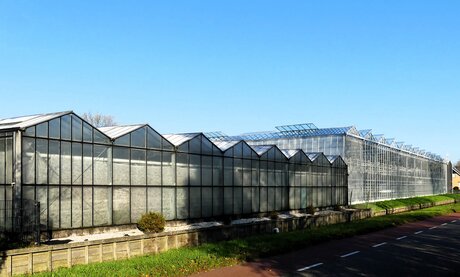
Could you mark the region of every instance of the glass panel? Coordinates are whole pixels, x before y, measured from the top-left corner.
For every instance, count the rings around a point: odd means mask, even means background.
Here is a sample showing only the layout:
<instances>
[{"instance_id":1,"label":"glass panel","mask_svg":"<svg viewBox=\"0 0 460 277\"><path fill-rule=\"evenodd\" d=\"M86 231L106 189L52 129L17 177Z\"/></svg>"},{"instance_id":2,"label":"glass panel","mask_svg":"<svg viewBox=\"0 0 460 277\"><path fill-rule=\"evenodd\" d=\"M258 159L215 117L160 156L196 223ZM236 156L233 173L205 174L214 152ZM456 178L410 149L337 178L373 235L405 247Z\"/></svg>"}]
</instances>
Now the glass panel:
<instances>
[{"instance_id":1,"label":"glass panel","mask_svg":"<svg viewBox=\"0 0 460 277\"><path fill-rule=\"evenodd\" d=\"M23 139L22 154L22 180L24 184L34 184L35 182L35 139L31 138L24 137Z\"/></svg>"},{"instance_id":2,"label":"glass panel","mask_svg":"<svg viewBox=\"0 0 460 277\"><path fill-rule=\"evenodd\" d=\"M148 151L147 154L147 184L149 185L156 186L160 186L161 184L161 152L157 151Z\"/></svg>"},{"instance_id":3,"label":"glass panel","mask_svg":"<svg viewBox=\"0 0 460 277\"><path fill-rule=\"evenodd\" d=\"M131 184L134 185L146 185L146 160L145 162L146 155L146 151L144 150L132 149L131 152Z\"/></svg>"},{"instance_id":4,"label":"glass panel","mask_svg":"<svg viewBox=\"0 0 460 277\"><path fill-rule=\"evenodd\" d=\"M212 143L208 140L205 138L203 138L202 141L202 154L205 154L212 155Z\"/></svg>"},{"instance_id":5,"label":"glass panel","mask_svg":"<svg viewBox=\"0 0 460 277\"><path fill-rule=\"evenodd\" d=\"M252 172L251 164L251 160L245 159L243 161L243 169L242 167L243 173L243 186L251 186L251 170Z\"/></svg>"},{"instance_id":6,"label":"glass panel","mask_svg":"<svg viewBox=\"0 0 460 277\"><path fill-rule=\"evenodd\" d=\"M51 140L49 142L49 172L48 170L49 178L49 183L52 184L59 184L60 182L60 142Z\"/></svg>"},{"instance_id":7,"label":"glass panel","mask_svg":"<svg viewBox=\"0 0 460 277\"><path fill-rule=\"evenodd\" d=\"M260 185L259 180L259 161L257 160L252 160L252 173L251 171L252 186L258 186Z\"/></svg>"},{"instance_id":8,"label":"glass panel","mask_svg":"<svg viewBox=\"0 0 460 277\"><path fill-rule=\"evenodd\" d=\"M187 187L178 187L177 190L177 215L178 219L187 219L189 216L188 209L189 211L189 188Z\"/></svg>"},{"instance_id":9,"label":"glass panel","mask_svg":"<svg viewBox=\"0 0 460 277\"><path fill-rule=\"evenodd\" d=\"M227 186L233 186L233 159L231 158L224 158L224 185Z\"/></svg>"},{"instance_id":10,"label":"glass panel","mask_svg":"<svg viewBox=\"0 0 460 277\"><path fill-rule=\"evenodd\" d=\"M60 137L60 118L57 118L50 121L49 122L49 136L50 138L54 138L59 139Z\"/></svg>"},{"instance_id":11,"label":"glass panel","mask_svg":"<svg viewBox=\"0 0 460 277\"><path fill-rule=\"evenodd\" d=\"M40 224L42 224L46 226L48 226L47 216L48 212L48 191L47 187L40 186L36 186L36 200L40 202Z\"/></svg>"},{"instance_id":12,"label":"glass panel","mask_svg":"<svg viewBox=\"0 0 460 277\"><path fill-rule=\"evenodd\" d=\"M131 135L131 146L136 147L146 148L146 134L145 127L144 127L142 128L141 128L132 132Z\"/></svg>"},{"instance_id":13,"label":"glass panel","mask_svg":"<svg viewBox=\"0 0 460 277\"><path fill-rule=\"evenodd\" d=\"M32 200L30 201L24 201L22 202L23 212L23 219L26 223L27 222L33 221L34 217L33 216L33 211L34 207L33 206L32 201L35 200L35 186L23 186L22 189L22 199L25 200ZM6 228L7 227L12 227L12 223L11 220L7 220Z\"/></svg>"},{"instance_id":14,"label":"glass panel","mask_svg":"<svg viewBox=\"0 0 460 277\"><path fill-rule=\"evenodd\" d=\"M214 216L218 216L223 214L223 188L221 187L213 187L213 214Z\"/></svg>"},{"instance_id":15,"label":"glass panel","mask_svg":"<svg viewBox=\"0 0 460 277\"><path fill-rule=\"evenodd\" d=\"M251 196L252 188L250 187L244 187L243 190L243 201L242 199L243 205L243 212L244 214L248 214L252 212L252 194Z\"/></svg>"},{"instance_id":16,"label":"glass panel","mask_svg":"<svg viewBox=\"0 0 460 277\"><path fill-rule=\"evenodd\" d=\"M212 205L212 196L213 198L212 192L212 188L210 187L203 187L202 190L202 217L212 217L213 214L212 210L213 206Z\"/></svg>"},{"instance_id":17,"label":"glass panel","mask_svg":"<svg viewBox=\"0 0 460 277\"><path fill-rule=\"evenodd\" d=\"M268 209L267 202L267 188L265 187L261 187L260 190L260 212L267 212L267 207Z\"/></svg>"},{"instance_id":18,"label":"glass panel","mask_svg":"<svg viewBox=\"0 0 460 277\"><path fill-rule=\"evenodd\" d=\"M131 187L131 221L133 222L137 222L140 218L146 211L146 189L145 187L141 188L137 188L133 187L132 189Z\"/></svg>"},{"instance_id":19,"label":"glass panel","mask_svg":"<svg viewBox=\"0 0 460 277\"><path fill-rule=\"evenodd\" d=\"M269 187L268 190L268 211L274 211L275 209L275 188L271 187Z\"/></svg>"},{"instance_id":20,"label":"glass panel","mask_svg":"<svg viewBox=\"0 0 460 277\"><path fill-rule=\"evenodd\" d=\"M212 186L212 157L208 156L202 156L202 185L205 186Z\"/></svg>"},{"instance_id":21,"label":"glass panel","mask_svg":"<svg viewBox=\"0 0 460 277\"><path fill-rule=\"evenodd\" d=\"M273 162L268 162L268 168L267 172L268 172L267 178L268 182L268 186L275 186L275 168L274 169L275 163Z\"/></svg>"},{"instance_id":22,"label":"glass panel","mask_svg":"<svg viewBox=\"0 0 460 277\"><path fill-rule=\"evenodd\" d=\"M148 148L162 149L161 148L161 137L155 132L148 128L147 131L147 138Z\"/></svg>"},{"instance_id":23,"label":"glass panel","mask_svg":"<svg viewBox=\"0 0 460 277\"><path fill-rule=\"evenodd\" d=\"M81 141L82 139L82 122L78 117L74 116L72 116L72 139L76 141Z\"/></svg>"},{"instance_id":24,"label":"glass panel","mask_svg":"<svg viewBox=\"0 0 460 277\"><path fill-rule=\"evenodd\" d=\"M36 126L36 136L39 137L48 137L48 122L44 122Z\"/></svg>"},{"instance_id":25,"label":"glass panel","mask_svg":"<svg viewBox=\"0 0 460 277\"><path fill-rule=\"evenodd\" d=\"M127 135L121 136L122 137L116 139L114 142L115 145L118 145L129 146L130 140L130 134L125 134Z\"/></svg>"},{"instance_id":26,"label":"glass panel","mask_svg":"<svg viewBox=\"0 0 460 277\"><path fill-rule=\"evenodd\" d=\"M62 186L61 189L60 195L61 199L60 216L60 220L61 228L65 229L70 228L71 228L71 218L72 220L71 213L72 209L71 202L71 187L67 186Z\"/></svg>"},{"instance_id":27,"label":"glass panel","mask_svg":"<svg viewBox=\"0 0 460 277\"><path fill-rule=\"evenodd\" d=\"M26 128L25 131L25 136L29 136L34 137L36 132L35 131L35 126L31 126L33 127Z\"/></svg>"},{"instance_id":28,"label":"glass panel","mask_svg":"<svg viewBox=\"0 0 460 277\"><path fill-rule=\"evenodd\" d=\"M282 187L279 187L275 188L275 210L279 211L282 210L282 202L283 194Z\"/></svg>"},{"instance_id":29,"label":"glass panel","mask_svg":"<svg viewBox=\"0 0 460 277\"><path fill-rule=\"evenodd\" d=\"M48 141L43 139L37 139L36 142L36 183L39 184L47 184L48 182L48 178L47 174L48 168Z\"/></svg>"},{"instance_id":30,"label":"glass panel","mask_svg":"<svg viewBox=\"0 0 460 277\"><path fill-rule=\"evenodd\" d=\"M222 171L222 158L220 157L213 157L213 186L223 186Z\"/></svg>"},{"instance_id":31,"label":"glass panel","mask_svg":"<svg viewBox=\"0 0 460 277\"><path fill-rule=\"evenodd\" d=\"M242 157L243 153L242 148L243 143L239 143L237 144L233 147L234 151L234 156L237 157Z\"/></svg>"},{"instance_id":32,"label":"glass panel","mask_svg":"<svg viewBox=\"0 0 460 277\"><path fill-rule=\"evenodd\" d=\"M70 184L71 182L71 144L68 142L61 142L61 183L64 184Z\"/></svg>"},{"instance_id":33,"label":"glass panel","mask_svg":"<svg viewBox=\"0 0 460 277\"><path fill-rule=\"evenodd\" d=\"M259 192L260 192L259 188L252 187L252 212L254 213L258 213L260 211L259 206Z\"/></svg>"},{"instance_id":34,"label":"glass panel","mask_svg":"<svg viewBox=\"0 0 460 277\"><path fill-rule=\"evenodd\" d=\"M88 142L92 142L93 138L93 129L88 123L84 122L83 123L83 141Z\"/></svg>"},{"instance_id":35,"label":"glass panel","mask_svg":"<svg viewBox=\"0 0 460 277\"><path fill-rule=\"evenodd\" d=\"M6 161L6 142L5 138L0 138L0 184L6 184L6 177L5 179L6 169L5 163ZM5 200L1 197L3 197L2 192L4 191L0 191L0 199L3 200ZM0 214L0 218L2 216L1 212ZM0 224L2 223L4 222L0 222Z\"/></svg>"},{"instance_id":36,"label":"glass panel","mask_svg":"<svg viewBox=\"0 0 460 277\"><path fill-rule=\"evenodd\" d=\"M174 164L175 154L170 152L162 152L163 159L162 162L162 184L167 186L172 185L170 186L175 185L175 175Z\"/></svg>"},{"instance_id":37,"label":"glass panel","mask_svg":"<svg viewBox=\"0 0 460 277\"><path fill-rule=\"evenodd\" d=\"M161 188L159 187L155 187L151 188L147 188L148 200L148 211L151 212L161 212Z\"/></svg>"},{"instance_id":38,"label":"glass panel","mask_svg":"<svg viewBox=\"0 0 460 277\"><path fill-rule=\"evenodd\" d=\"M113 184L116 185L129 185L129 169L129 161L130 153L129 148L115 147L113 149Z\"/></svg>"},{"instance_id":39,"label":"glass panel","mask_svg":"<svg viewBox=\"0 0 460 277\"><path fill-rule=\"evenodd\" d=\"M182 153L178 153L177 156L177 185L180 186L187 186L189 185L188 170L188 154Z\"/></svg>"},{"instance_id":40,"label":"glass panel","mask_svg":"<svg viewBox=\"0 0 460 277\"><path fill-rule=\"evenodd\" d=\"M190 190L190 217L193 218L200 218L201 216L201 188L197 187L191 187Z\"/></svg>"},{"instance_id":41,"label":"glass panel","mask_svg":"<svg viewBox=\"0 0 460 277\"><path fill-rule=\"evenodd\" d=\"M224 214L229 215L229 214L233 214L233 188L231 187L225 187L224 190Z\"/></svg>"},{"instance_id":42,"label":"glass panel","mask_svg":"<svg viewBox=\"0 0 460 277\"><path fill-rule=\"evenodd\" d=\"M242 188L240 187L234 187L234 191L233 200L234 198L233 210L234 214L241 214L242 212Z\"/></svg>"},{"instance_id":43,"label":"glass panel","mask_svg":"<svg viewBox=\"0 0 460 277\"><path fill-rule=\"evenodd\" d=\"M48 218L50 227L54 229L58 229L59 227L59 187L55 186L51 186L53 187L49 187L49 220Z\"/></svg>"},{"instance_id":44,"label":"glass panel","mask_svg":"<svg viewBox=\"0 0 460 277\"><path fill-rule=\"evenodd\" d=\"M92 183L92 176L93 172L92 167L92 159L93 157L92 152L92 148L93 148L91 144L83 144L83 184L86 185L91 185Z\"/></svg>"},{"instance_id":45,"label":"glass panel","mask_svg":"<svg viewBox=\"0 0 460 277\"><path fill-rule=\"evenodd\" d=\"M95 143L110 143L110 141L106 136L96 129L93 128L93 132L94 140Z\"/></svg>"},{"instance_id":46,"label":"glass panel","mask_svg":"<svg viewBox=\"0 0 460 277\"><path fill-rule=\"evenodd\" d=\"M111 183L111 178L109 176L109 168L108 155L110 147L106 146L94 145L93 149L94 151L94 184L97 185L105 185L109 184L110 181Z\"/></svg>"},{"instance_id":47,"label":"glass panel","mask_svg":"<svg viewBox=\"0 0 460 277\"><path fill-rule=\"evenodd\" d=\"M163 138L161 139L162 143L162 148L165 150L174 150L174 146L168 141L165 139Z\"/></svg>"},{"instance_id":48,"label":"glass panel","mask_svg":"<svg viewBox=\"0 0 460 277\"><path fill-rule=\"evenodd\" d=\"M83 180L82 175L82 144L80 143L72 143L72 184L76 184L81 185Z\"/></svg>"},{"instance_id":49,"label":"glass panel","mask_svg":"<svg viewBox=\"0 0 460 277\"><path fill-rule=\"evenodd\" d=\"M201 136L202 135L198 136L189 141L189 147L190 145L189 152L191 153L195 153L200 154L201 152Z\"/></svg>"},{"instance_id":50,"label":"glass panel","mask_svg":"<svg viewBox=\"0 0 460 277\"><path fill-rule=\"evenodd\" d=\"M200 186L201 184L201 160L199 155L190 155L190 185L193 186Z\"/></svg>"},{"instance_id":51,"label":"glass panel","mask_svg":"<svg viewBox=\"0 0 460 277\"><path fill-rule=\"evenodd\" d=\"M92 187L84 187L83 190L83 225L84 227L88 227L92 226L92 222L93 218L92 217L93 205L92 196L93 192L92 191Z\"/></svg>"},{"instance_id":52,"label":"glass panel","mask_svg":"<svg viewBox=\"0 0 460 277\"><path fill-rule=\"evenodd\" d=\"M70 124L71 119L69 115L68 115L61 117L61 138L64 139L70 140L71 138L71 122Z\"/></svg>"},{"instance_id":53,"label":"glass panel","mask_svg":"<svg viewBox=\"0 0 460 277\"><path fill-rule=\"evenodd\" d=\"M265 161L260 161L260 185L263 186L267 186L268 182L267 177L268 179L267 170L267 162Z\"/></svg>"},{"instance_id":54,"label":"glass panel","mask_svg":"<svg viewBox=\"0 0 460 277\"><path fill-rule=\"evenodd\" d=\"M250 159L252 155L252 151L246 144L242 143L241 142L243 149L243 157Z\"/></svg>"},{"instance_id":55,"label":"glass panel","mask_svg":"<svg viewBox=\"0 0 460 277\"><path fill-rule=\"evenodd\" d=\"M78 186L74 186L76 187L72 187L72 228L75 228L82 227L82 208L83 210L82 203L82 187Z\"/></svg>"},{"instance_id":56,"label":"glass panel","mask_svg":"<svg viewBox=\"0 0 460 277\"><path fill-rule=\"evenodd\" d=\"M234 159L234 178L233 183L234 181L234 186L242 186L243 179L242 181L243 176L242 161L241 159Z\"/></svg>"},{"instance_id":57,"label":"glass panel","mask_svg":"<svg viewBox=\"0 0 460 277\"><path fill-rule=\"evenodd\" d=\"M130 202L129 193L129 188L125 187L114 187L113 190L113 223L116 224L126 224L130 223L130 211L129 200Z\"/></svg>"},{"instance_id":58,"label":"glass panel","mask_svg":"<svg viewBox=\"0 0 460 277\"><path fill-rule=\"evenodd\" d=\"M175 206L176 208L175 199L175 189L173 188L169 188L163 187L163 191L162 189L163 195L162 199L163 203L163 214L167 220L175 219Z\"/></svg>"},{"instance_id":59,"label":"glass panel","mask_svg":"<svg viewBox=\"0 0 460 277\"><path fill-rule=\"evenodd\" d=\"M96 226L107 225L111 224L111 215L112 211L109 207L111 202L111 188L101 187L94 187L94 225Z\"/></svg>"}]
</instances>

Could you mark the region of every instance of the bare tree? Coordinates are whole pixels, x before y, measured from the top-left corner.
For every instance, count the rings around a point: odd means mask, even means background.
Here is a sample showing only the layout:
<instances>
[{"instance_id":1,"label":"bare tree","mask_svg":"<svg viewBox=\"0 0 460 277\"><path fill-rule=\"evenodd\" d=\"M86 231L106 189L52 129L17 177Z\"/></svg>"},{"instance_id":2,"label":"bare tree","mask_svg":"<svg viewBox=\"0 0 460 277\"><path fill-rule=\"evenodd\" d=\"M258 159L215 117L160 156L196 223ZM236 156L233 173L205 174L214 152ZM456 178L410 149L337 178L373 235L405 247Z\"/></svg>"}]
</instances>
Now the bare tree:
<instances>
[{"instance_id":1,"label":"bare tree","mask_svg":"<svg viewBox=\"0 0 460 277\"><path fill-rule=\"evenodd\" d=\"M456 162L455 167L459 170L460 170L460 160Z\"/></svg>"},{"instance_id":2,"label":"bare tree","mask_svg":"<svg viewBox=\"0 0 460 277\"><path fill-rule=\"evenodd\" d=\"M82 115L82 118L96 127L100 127L113 126L117 124L115 121L113 116L109 115L104 115L97 113L93 113L89 112Z\"/></svg>"}]
</instances>

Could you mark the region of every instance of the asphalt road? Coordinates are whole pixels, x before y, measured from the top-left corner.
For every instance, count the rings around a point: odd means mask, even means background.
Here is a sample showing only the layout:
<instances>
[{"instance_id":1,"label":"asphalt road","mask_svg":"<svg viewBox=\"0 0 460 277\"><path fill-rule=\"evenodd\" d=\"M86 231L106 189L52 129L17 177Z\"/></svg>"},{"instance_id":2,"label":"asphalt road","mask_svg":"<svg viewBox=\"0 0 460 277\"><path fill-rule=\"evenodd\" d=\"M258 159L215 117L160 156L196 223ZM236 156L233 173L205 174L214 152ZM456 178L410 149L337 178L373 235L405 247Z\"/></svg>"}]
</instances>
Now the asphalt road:
<instances>
[{"instance_id":1,"label":"asphalt road","mask_svg":"<svg viewBox=\"0 0 460 277\"><path fill-rule=\"evenodd\" d=\"M408 224L368 234L345 239L331 241L286 254L241 265L219 269L199 274L199 276L217 276L221 277L230 276L428 276L432 277L439 276L460 276L460 212L450 215L438 217L423 221Z\"/></svg>"}]
</instances>

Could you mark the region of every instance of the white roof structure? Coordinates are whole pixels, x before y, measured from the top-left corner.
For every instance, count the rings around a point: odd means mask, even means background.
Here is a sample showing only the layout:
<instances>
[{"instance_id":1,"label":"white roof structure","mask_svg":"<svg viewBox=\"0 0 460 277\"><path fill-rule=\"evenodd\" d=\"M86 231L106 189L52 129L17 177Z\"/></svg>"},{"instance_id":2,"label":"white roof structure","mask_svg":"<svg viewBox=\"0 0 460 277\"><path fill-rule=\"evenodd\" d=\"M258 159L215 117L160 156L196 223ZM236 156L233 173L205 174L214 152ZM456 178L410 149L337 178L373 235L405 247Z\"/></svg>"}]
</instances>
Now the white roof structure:
<instances>
[{"instance_id":1,"label":"white roof structure","mask_svg":"<svg viewBox=\"0 0 460 277\"><path fill-rule=\"evenodd\" d=\"M147 126L147 124L138 124L134 125L114 126L106 127L102 127L98 128L99 130L112 139L115 139L120 137L140 128Z\"/></svg>"},{"instance_id":2,"label":"white roof structure","mask_svg":"<svg viewBox=\"0 0 460 277\"><path fill-rule=\"evenodd\" d=\"M15 130L22 129L26 128L30 126L36 125L49 120L65 115L74 113L71 111L67 111L63 112L51 113L44 114L40 114L25 116L10 118L4 119L0 119L0 130Z\"/></svg>"}]
</instances>

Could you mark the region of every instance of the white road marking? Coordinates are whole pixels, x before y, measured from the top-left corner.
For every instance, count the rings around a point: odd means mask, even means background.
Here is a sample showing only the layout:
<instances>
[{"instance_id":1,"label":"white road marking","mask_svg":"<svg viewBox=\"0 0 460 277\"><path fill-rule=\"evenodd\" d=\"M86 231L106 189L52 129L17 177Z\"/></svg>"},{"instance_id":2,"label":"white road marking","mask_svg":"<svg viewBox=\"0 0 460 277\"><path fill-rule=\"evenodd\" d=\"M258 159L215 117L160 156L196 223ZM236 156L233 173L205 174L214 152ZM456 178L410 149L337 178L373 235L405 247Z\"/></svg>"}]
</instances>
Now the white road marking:
<instances>
[{"instance_id":1,"label":"white road marking","mask_svg":"<svg viewBox=\"0 0 460 277\"><path fill-rule=\"evenodd\" d=\"M430 229L430 230L438 228L438 226L434 226L428 229Z\"/></svg>"},{"instance_id":2,"label":"white road marking","mask_svg":"<svg viewBox=\"0 0 460 277\"><path fill-rule=\"evenodd\" d=\"M441 224L441 226L446 226L447 224L448 223L445 223Z\"/></svg>"},{"instance_id":3,"label":"white road marking","mask_svg":"<svg viewBox=\"0 0 460 277\"><path fill-rule=\"evenodd\" d=\"M419 231L417 232L413 233L415 234L419 234L423 232L424 231Z\"/></svg>"},{"instance_id":4,"label":"white road marking","mask_svg":"<svg viewBox=\"0 0 460 277\"><path fill-rule=\"evenodd\" d=\"M323 265L323 263L317 263L312 265L296 270L299 272L307 270L318 266Z\"/></svg>"},{"instance_id":5,"label":"white road marking","mask_svg":"<svg viewBox=\"0 0 460 277\"><path fill-rule=\"evenodd\" d=\"M452 220L451 223L454 223L458 220Z\"/></svg>"},{"instance_id":6,"label":"white road marking","mask_svg":"<svg viewBox=\"0 0 460 277\"><path fill-rule=\"evenodd\" d=\"M358 253L360 253L360 251L353 251L355 252L351 252L341 256L339 257L343 258L350 257L348 256L354 255Z\"/></svg>"},{"instance_id":7,"label":"white road marking","mask_svg":"<svg viewBox=\"0 0 460 277\"><path fill-rule=\"evenodd\" d=\"M403 236L396 239L397 240L401 240L407 238L407 236Z\"/></svg>"},{"instance_id":8,"label":"white road marking","mask_svg":"<svg viewBox=\"0 0 460 277\"><path fill-rule=\"evenodd\" d=\"M386 242L385 242L371 246L374 248L382 246L388 243Z\"/></svg>"}]
</instances>

